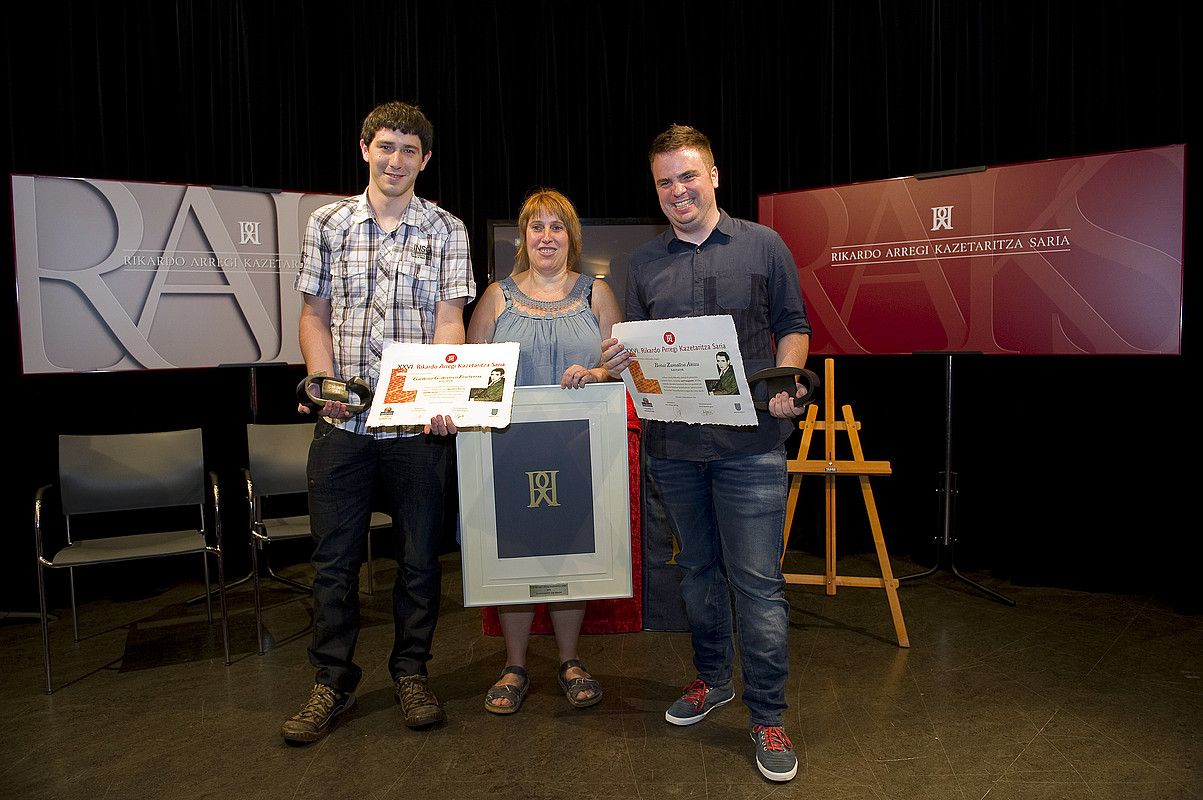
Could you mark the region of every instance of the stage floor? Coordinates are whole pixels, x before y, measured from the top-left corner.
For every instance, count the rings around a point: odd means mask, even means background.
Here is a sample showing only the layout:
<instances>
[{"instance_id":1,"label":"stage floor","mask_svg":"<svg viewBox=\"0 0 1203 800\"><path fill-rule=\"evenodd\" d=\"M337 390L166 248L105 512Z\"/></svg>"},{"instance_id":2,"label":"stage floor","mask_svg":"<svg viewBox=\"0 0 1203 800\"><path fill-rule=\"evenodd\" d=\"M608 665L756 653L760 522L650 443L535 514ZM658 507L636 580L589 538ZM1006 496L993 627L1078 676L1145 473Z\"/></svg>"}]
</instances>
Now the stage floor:
<instances>
[{"instance_id":1,"label":"stage floor","mask_svg":"<svg viewBox=\"0 0 1203 800\"><path fill-rule=\"evenodd\" d=\"M305 701L313 678L305 656L310 618L308 598L273 586L267 593L267 623L276 645L264 656L257 655L249 586L231 592L232 665L222 666L219 628L205 624L204 608L183 603L200 586L180 585L140 601L89 600L82 608L80 646L72 645L69 610L52 627L56 693L45 695L38 622L6 618L0 629L6 672L0 692L0 797L97 800L116 798L545 798L758 798L769 796L942 799L1203 798L1203 617L1181 616L1146 598L1007 585L973 576L1019 601L1016 608L1003 607L944 575L903 586L901 596L912 648L897 648L883 591L847 588L828 598L816 587L790 587L791 655L786 726L800 757L798 777L779 787L762 780L754 766L745 707L733 702L691 728L667 725L662 712L694 674L686 633L645 633L583 637L582 658L605 688L605 700L593 709L571 710L557 686L554 641L535 636L529 663L533 690L519 714L500 718L482 710L483 696L505 660L501 639L481 636L479 611L463 608L458 555L444 557L444 603L431 664L432 685L447 707L449 722L425 733L403 728L385 664L392 637L390 601L394 562L378 558L375 597L365 597L357 660L365 670L357 709L324 741L304 748L285 745L278 726ZM840 574L872 574L871 560L853 556L840 562ZM787 571L821 572L821 561L791 553ZM895 573L911 572L915 565L896 559Z\"/></svg>"}]
</instances>

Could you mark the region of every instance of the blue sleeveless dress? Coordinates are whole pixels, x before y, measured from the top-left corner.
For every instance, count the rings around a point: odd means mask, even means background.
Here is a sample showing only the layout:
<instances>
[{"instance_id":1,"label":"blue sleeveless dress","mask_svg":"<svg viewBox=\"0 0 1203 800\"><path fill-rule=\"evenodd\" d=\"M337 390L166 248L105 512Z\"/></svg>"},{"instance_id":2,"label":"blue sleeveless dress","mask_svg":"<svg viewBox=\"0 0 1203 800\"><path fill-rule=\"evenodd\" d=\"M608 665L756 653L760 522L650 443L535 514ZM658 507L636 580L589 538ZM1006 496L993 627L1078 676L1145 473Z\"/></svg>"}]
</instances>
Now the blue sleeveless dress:
<instances>
[{"instance_id":1,"label":"blue sleeveless dress","mask_svg":"<svg viewBox=\"0 0 1203 800\"><path fill-rule=\"evenodd\" d=\"M590 307L594 278L581 274L569 292L561 301L534 301L519 289L511 276L502 279L499 284L505 299L504 309L496 320L493 342L518 342L521 346L515 385L558 385L565 370L574 363L592 369L600 364L600 323Z\"/></svg>"}]
</instances>

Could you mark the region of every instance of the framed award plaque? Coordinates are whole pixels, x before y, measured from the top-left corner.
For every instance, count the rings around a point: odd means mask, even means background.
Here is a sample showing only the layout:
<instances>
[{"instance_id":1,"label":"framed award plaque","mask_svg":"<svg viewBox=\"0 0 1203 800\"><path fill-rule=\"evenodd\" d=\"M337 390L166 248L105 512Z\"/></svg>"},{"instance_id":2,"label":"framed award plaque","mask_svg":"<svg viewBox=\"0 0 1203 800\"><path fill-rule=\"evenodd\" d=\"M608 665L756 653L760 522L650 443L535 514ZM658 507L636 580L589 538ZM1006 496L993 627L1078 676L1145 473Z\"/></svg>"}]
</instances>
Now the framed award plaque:
<instances>
[{"instance_id":1,"label":"framed award plaque","mask_svg":"<svg viewBox=\"0 0 1203 800\"><path fill-rule=\"evenodd\" d=\"M615 381L568 391L557 386L519 387L514 390L511 424L504 429L462 430L457 435L458 470L465 606L472 606L632 597L625 388Z\"/></svg>"}]
</instances>

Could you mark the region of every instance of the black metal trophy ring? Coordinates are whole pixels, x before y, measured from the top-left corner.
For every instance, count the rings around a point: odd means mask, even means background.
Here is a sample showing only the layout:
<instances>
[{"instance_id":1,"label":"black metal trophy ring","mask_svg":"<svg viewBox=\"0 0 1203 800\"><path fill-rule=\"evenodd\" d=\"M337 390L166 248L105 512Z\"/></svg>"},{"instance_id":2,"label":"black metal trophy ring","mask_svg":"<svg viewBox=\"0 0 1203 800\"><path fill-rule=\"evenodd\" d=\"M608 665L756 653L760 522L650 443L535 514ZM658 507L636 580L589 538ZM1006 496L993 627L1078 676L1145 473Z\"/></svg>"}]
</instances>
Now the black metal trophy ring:
<instances>
[{"instance_id":1,"label":"black metal trophy ring","mask_svg":"<svg viewBox=\"0 0 1203 800\"><path fill-rule=\"evenodd\" d=\"M815 395L821 383L817 374L807 369L794 367L775 367L759 371L748 377L749 385L764 381L767 388L767 397L771 398L782 392L786 392L792 397L796 408L804 408L815 400ZM768 400L754 402L755 407L759 410L768 411ZM799 385L803 387L804 393L802 397L796 397L796 390Z\"/></svg>"},{"instance_id":2,"label":"black metal trophy ring","mask_svg":"<svg viewBox=\"0 0 1203 800\"><path fill-rule=\"evenodd\" d=\"M320 412L328 401L336 401L344 404L351 415L358 415L370 407L373 393L369 385L358 376L349 380L341 380L316 373L307 376L299 383L296 390L298 402Z\"/></svg>"}]
</instances>

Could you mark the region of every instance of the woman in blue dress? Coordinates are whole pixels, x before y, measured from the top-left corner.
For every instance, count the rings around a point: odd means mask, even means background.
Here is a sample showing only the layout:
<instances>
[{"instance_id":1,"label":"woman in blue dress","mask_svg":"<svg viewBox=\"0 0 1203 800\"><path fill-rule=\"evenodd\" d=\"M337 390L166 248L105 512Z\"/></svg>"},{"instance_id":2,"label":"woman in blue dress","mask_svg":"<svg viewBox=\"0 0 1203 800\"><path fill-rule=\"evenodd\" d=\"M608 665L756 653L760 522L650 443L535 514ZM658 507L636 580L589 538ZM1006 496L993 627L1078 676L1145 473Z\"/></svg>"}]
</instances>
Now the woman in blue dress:
<instances>
[{"instance_id":1,"label":"woman in blue dress","mask_svg":"<svg viewBox=\"0 0 1203 800\"><path fill-rule=\"evenodd\" d=\"M581 224L570 200L556 190L540 189L526 197L518 221L523 240L511 275L487 286L471 316L466 340L471 343L514 341L521 345L516 378L517 386L559 384L564 388L578 388L586 384L612 379L599 364L603 340L610 340L612 324L622 321L617 300L607 283L577 271L582 245ZM507 664L486 697L485 708L492 713L511 714L518 710L530 685L525 668L527 647L537 606L525 603L497 608L507 652ZM576 649L585 612L585 601L548 604L561 662L559 680L569 702L576 707L592 706L602 699L601 685L583 668Z\"/></svg>"}]
</instances>

